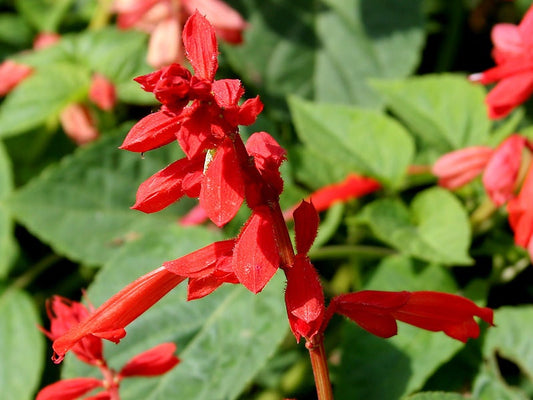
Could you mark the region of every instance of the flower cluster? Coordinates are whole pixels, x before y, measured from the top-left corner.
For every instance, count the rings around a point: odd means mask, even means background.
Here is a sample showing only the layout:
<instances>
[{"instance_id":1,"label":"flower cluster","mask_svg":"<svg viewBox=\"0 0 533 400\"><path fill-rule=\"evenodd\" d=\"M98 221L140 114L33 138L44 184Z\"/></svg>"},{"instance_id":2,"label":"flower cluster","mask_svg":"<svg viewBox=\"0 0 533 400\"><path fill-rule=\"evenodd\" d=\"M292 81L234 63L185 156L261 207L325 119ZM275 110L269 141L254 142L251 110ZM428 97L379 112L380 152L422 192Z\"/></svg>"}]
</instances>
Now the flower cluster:
<instances>
[{"instance_id":1,"label":"flower cluster","mask_svg":"<svg viewBox=\"0 0 533 400\"><path fill-rule=\"evenodd\" d=\"M117 372L109 367L103 355L103 346L102 339L94 335L88 335L83 338L72 348L72 352L83 362L98 368L102 372L103 379L89 377L75 378L62 380L47 386L41 390L37 396L36 400L75 400L95 389L100 388L105 389L97 394L84 399L112 400L118 400L120 383L124 378L136 376L155 376L163 374L169 371L179 363L179 359L174 355L176 348L175 343L163 343L132 358ZM40 328L52 341L64 335L69 329L88 318L91 313L83 304L58 296L53 296L47 303L47 312L51 322L49 331Z\"/></svg>"},{"instance_id":2,"label":"flower cluster","mask_svg":"<svg viewBox=\"0 0 533 400\"><path fill-rule=\"evenodd\" d=\"M215 30L201 14L196 12L186 22L182 35L186 54L194 70L194 76L180 64L172 64L160 70L136 79L146 91L152 92L162 105L160 110L144 118L132 128L122 145L123 149L141 153L177 141L185 153L185 157L171 164L142 183L138 190L134 209L149 213L161 210L184 196L198 197L201 207L212 222L221 227L233 218L244 201L252 213L236 238L216 242L175 260L166 262L159 268L131 283L104 303L89 317L55 339L53 346L57 361L87 337L98 336L118 342L125 334L124 328L183 280L188 279L188 300L196 299L207 295L224 283L241 284L254 293L260 292L279 268L284 272L287 282L285 301L290 327L297 340L305 338L310 349L319 344L331 316L336 313L347 316L368 331L384 338L396 333L396 319L432 331L442 331L449 336L463 341L479 336L479 328L473 317L477 316L492 325L493 310L479 307L470 301L454 295L431 292L375 292L365 291L338 296L332 300L327 308L319 276L308 255L318 230L319 218L312 201L316 200L321 209L326 208L335 200L343 200L376 190L381 186L373 180L352 176L346 182L327 188L307 201L303 201L293 213L296 243L294 250L279 202L279 196L284 187L279 168L285 157L285 150L266 132L253 133L245 145L238 133L238 125L251 125L263 108L258 97L239 103L244 91L240 81L229 79L215 80L218 64Z\"/></svg>"},{"instance_id":3,"label":"flower cluster","mask_svg":"<svg viewBox=\"0 0 533 400\"><path fill-rule=\"evenodd\" d=\"M531 7L518 26L505 23L495 25L492 31L492 39L494 46L492 55L497 65L489 70L471 75L470 80L486 84L498 82L488 95L486 101L490 118L497 119L507 116L513 109L527 100L533 93L533 7Z\"/></svg>"},{"instance_id":4,"label":"flower cluster","mask_svg":"<svg viewBox=\"0 0 533 400\"><path fill-rule=\"evenodd\" d=\"M495 206L500 207L507 203L507 209L509 213L509 222L515 234L515 243L527 249L533 260L533 228L531 228L533 219L533 209L526 200L533 191L533 173L530 172L533 167L532 159L533 145L528 139L517 134L512 134L495 149L485 146L474 146L454 151L443 156L433 165L432 171L438 177L440 185L449 189L456 189L468 183L482 174L482 181L486 192Z\"/></svg>"}]
</instances>

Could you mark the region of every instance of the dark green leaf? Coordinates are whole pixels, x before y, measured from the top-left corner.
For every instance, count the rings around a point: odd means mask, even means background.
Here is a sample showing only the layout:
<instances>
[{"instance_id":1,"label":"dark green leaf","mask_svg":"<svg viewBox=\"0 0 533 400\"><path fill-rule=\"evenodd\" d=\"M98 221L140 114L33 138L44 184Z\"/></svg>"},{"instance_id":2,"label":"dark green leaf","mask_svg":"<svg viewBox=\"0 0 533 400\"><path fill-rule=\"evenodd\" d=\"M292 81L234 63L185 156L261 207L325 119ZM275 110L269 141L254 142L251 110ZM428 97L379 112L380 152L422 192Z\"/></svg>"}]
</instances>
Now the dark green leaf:
<instances>
[{"instance_id":1,"label":"dark green leaf","mask_svg":"<svg viewBox=\"0 0 533 400\"><path fill-rule=\"evenodd\" d=\"M16 0L16 5L21 14L39 31L44 32L53 32L57 31L61 21L71 4L73 0Z\"/></svg>"}]
</instances>

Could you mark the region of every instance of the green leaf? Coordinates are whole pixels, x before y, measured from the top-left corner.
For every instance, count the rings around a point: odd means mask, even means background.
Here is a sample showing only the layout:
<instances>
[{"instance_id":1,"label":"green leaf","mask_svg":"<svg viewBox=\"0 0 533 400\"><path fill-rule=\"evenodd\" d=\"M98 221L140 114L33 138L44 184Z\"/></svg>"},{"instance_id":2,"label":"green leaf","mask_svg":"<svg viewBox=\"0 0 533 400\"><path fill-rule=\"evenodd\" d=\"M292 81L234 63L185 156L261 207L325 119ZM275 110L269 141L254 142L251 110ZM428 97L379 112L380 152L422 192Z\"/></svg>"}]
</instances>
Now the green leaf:
<instances>
[{"instance_id":1,"label":"green leaf","mask_svg":"<svg viewBox=\"0 0 533 400\"><path fill-rule=\"evenodd\" d=\"M322 101L347 103L373 107L380 106L383 101L376 91L367 83L370 78L401 78L409 75L418 64L424 40L424 24L422 14L422 1L418 0L405 2L400 2L393 0L381 0L369 2L362 0L326 0L331 9L318 13L316 21L317 36L321 46L316 56L315 75L314 73L315 98Z\"/></svg>"},{"instance_id":2,"label":"green leaf","mask_svg":"<svg viewBox=\"0 0 533 400\"><path fill-rule=\"evenodd\" d=\"M3 137L18 134L57 118L64 107L87 96L90 79L88 71L76 65L63 63L65 64L54 64L37 70L27 79L17 86L13 92L7 97L0 108L0 136Z\"/></svg>"},{"instance_id":3,"label":"green leaf","mask_svg":"<svg viewBox=\"0 0 533 400\"><path fill-rule=\"evenodd\" d=\"M260 294L254 295L240 285L225 285L203 299L186 302L186 284L182 283L147 312L127 327L127 337L118 345L105 346L105 356L113 367L118 369L133 356L160 343L171 341L176 342L181 363L170 372L162 376L148 379L125 379L121 385L121 398L125 400L148 399L176 399L201 400L234 399L242 392L271 356L287 333L287 321L283 298L283 275L278 273ZM183 238L177 229L173 231L159 233L128 244L103 268L89 289L88 297L94 304L99 304L134 279L160 265L163 261L175 258L184 254L179 243ZM74 377L98 372L70 356L63 371L64 377Z\"/></svg>"},{"instance_id":4,"label":"green leaf","mask_svg":"<svg viewBox=\"0 0 533 400\"><path fill-rule=\"evenodd\" d=\"M245 81L260 86L267 93L266 100L270 97L282 98L289 94L324 101L348 103L369 106L381 105L382 101L377 93L366 83L369 77L383 77L400 78L406 76L416 68L424 40L424 28L420 0L405 2L386 0L370 3L359 0L348 0L322 2L305 0L286 1L280 0L268 1L252 0L240 2L250 25L245 34L244 44L240 46L224 46L224 53L231 65Z\"/></svg>"},{"instance_id":5,"label":"green leaf","mask_svg":"<svg viewBox=\"0 0 533 400\"><path fill-rule=\"evenodd\" d=\"M442 74L411 78L403 80L387 81L374 81L372 86L385 96L387 105L407 126L419 139L423 148L428 147L437 154L441 154L468 146L483 144L487 141L491 125L484 103L485 91L483 86L470 83L464 76Z\"/></svg>"},{"instance_id":6,"label":"green leaf","mask_svg":"<svg viewBox=\"0 0 533 400\"><path fill-rule=\"evenodd\" d=\"M71 156L64 158L62 162L47 169L38 177L16 192L9 200L8 204L15 217L33 233L43 241L49 244L59 253L78 261L92 265L101 265L126 242L135 240L145 235L151 235L154 231L167 229L170 225L174 225L178 216L176 209L183 212L188 202L179 202L163 212L149 215L128 208L134 203L136 189L142 181L162 168L172 160L177 158L170 147L150 152L143 160L137 155L117 148L120 144L127 130L122 127L118 136L112 134L97 143L78 150ZM195 237L212 238L217 235L204 228L187 228L180 228L184 239L188 236Z\"/></svg>"},{"instance_id":7,"label":"green leaf","mask_svg":"<svg viewBox=\"0 0 533 400\"><path fill-rule=\"evenodd\" d=\"M45 32L53 32L57 31L62 18L68 10L73 0L16 0L16 5L19 11L38 31Z\"/></svg>"},{"instance_id":8,"label":"green leaf","mask_svg":"<svg viewBox=\"0 0 533 400\"><path fill-rule=\"evenodd\" d=\"M375 201L365 207L353 221L364 223L369 226L376 237L404 254L409 255L423 260L451 265L470 265L473 261L468 255L471 237L470 227L467 214L459 201L450 193L443 189L435 187L418 193L414 198L409 208L399 199L386 198Z\"/></svg>"},{"instance_id":9,"label":"green leaf","mask_svg":"<svg viewBox=\"0 0 533 400\"><path fill-rule=\"evenodd\" d=\"M530 397L518 389L507 385L501 376L499 376L488 368L484 368L477 376L473 384L472 395L477 400L530 400Z\"/></svg>"},{"instance_id":10,"label":"green leaf","mask_svg":"<svg viewBox=\"0 0 533 400\"><path fill-rule=\"evenodd\" d=\"M8 156L5 150L3 143L0 143L0 278L4 278L12 265L17 252L17 244L14 235L14 224L9 212L4 203L7 196L11 194L13 187L12 167Z\"/></svg>"},{"instance_id":11,"label":"green leaf","mask_svg":"<svg viewBox=\"0 0 533 400\"><path fill-rule=\"evenodd\" d=\"M522 305L524 306L502 307L495 311L494 320L497 328L488 330L483 348L485 356L490 357L496 353L518 365L524 373L525 373L533 380L533 337L523 332L530 332L533 328L533 306L529 305Z\"/></svg>"},{"instance_id":12,"label":"green leaf","mask_svg":"<svg viewBox=\"0 0 533 400\"><path fill-rule=\"evenodd\" d=\"M32 34L31 30L25 22L20 16L14 14L2 13L0 16L0 41L19 48L30 47L32 40Z\"/></svg>"},{"instance_id":13,"label":"green leaf","mask_svg":"<svg viewBox=\"0 0 533 400\"><path fill-rule=\"evenodd\" d=\"M374 111L329 104L319 104L303 101L297 98L291 98L289 103L298 135L305 145L331 162L342 166L345 170L344 176L350 172L358 172L375 178L381 181L384 185L396 188L402 183L407 167L412 159L414 151L414 144L410 136L400 124L383 114Z\"/></svg>"},{"instance_id":14,"label":"green leaf","mask_svg":"<svg viewBox=\"0 0 533 400\"><path fill-rule=\"evenodd\" d=\"M34 398L34 393L40 381L45 352L44 345L44 336L37 328L40 322L37 312L30 296L24 292L14 289L7 289L0 294L0 352L2 356L2 362L0 366L0 386L2 390L2 397L7 399L28 400Z\"/></svg>"},{"instance_id":15,"label":"green leaf","mask_svg":"<svg viewBox=\"0 0 533 400\"><path fill-rule=\"evenodd\" d=\"M456 393L436 392L424 392L403 398L403 400L467 400L467 398L461 395Z\"/></svg>"},{"instance_id":16,"label":"green leaf","mask_svg":"<svg viewBox=\"0 0 533 400\"><path fill-rule=\"evenodd\" d=\"M357 398L368 400L395 400L406 394L419 390L430 376L444 363L451 359L456 352L462 347L461 343L446 336L442 333L429 332L400 322L398 335L388 339L382 339L364 331L351 321L345 320L343 334L343 356L342 363L338 368L339 379L336 388L336 399L341 400ZM420 264L406 257L395 256L385 259L364 289L393 291L410 290L434 290L455 293L457 289L452 277L442 266ZM387 377L387 384L381 384L383 377Z\"/></svg>"}]
</instances>

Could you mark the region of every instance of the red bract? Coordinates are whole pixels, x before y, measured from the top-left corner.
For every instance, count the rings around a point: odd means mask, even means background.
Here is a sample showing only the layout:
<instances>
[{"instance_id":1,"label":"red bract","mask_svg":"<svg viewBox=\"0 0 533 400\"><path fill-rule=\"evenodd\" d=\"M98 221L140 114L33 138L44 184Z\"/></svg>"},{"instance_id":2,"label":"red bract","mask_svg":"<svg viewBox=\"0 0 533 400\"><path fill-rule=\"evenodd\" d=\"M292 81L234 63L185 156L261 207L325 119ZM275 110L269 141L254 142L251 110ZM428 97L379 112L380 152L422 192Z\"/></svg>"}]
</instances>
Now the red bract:
<instances>
[{"instance_id":1,"label":"red bract","mask_svg":"<svg viewBox=\"0 0 533 400\"><path fill-rule=\"evenodd\" d=\"M73 348L77 343L88 335L92 335L110 340L117 343L125 336L125 327L152 306L172 289L186 278L174 274L161 267L139 278L114 295L97 309L86 319L73 327L63 335L54 340L53 347L55 354L53 360L57 363L61 362L66 352Z\"/></svg>"},{"instance_id":2,"label":"red bract","mask_svg":"<svg viewBox=\"0 0 533 400\"><path fill-rule=\"evenodd\" d=\"M100 74L95 74L92 78L91 85L89 91L89 99L94 103L101 109L107 111L112 110L116 102L116 92L114 84L108 79L104 76Z\"/></svg>"},{"instance_id":3,"label":"red bract","mask_svg":"<svg viewBox=\"0 0 533 400\"><path fill-rule=\"evenodd\" d=\"M515 134L505 140L495 151L485 168L483 176L483 183L487 193L495 205L501 206L514 197L514 192L516 187L518 174L521 166L522 152L527 142L525 138Z\"/></svg>"},{"instance_id":4,"label":"red bract","mask_svg":"<svg viewBox=\"0 0 533 400\"><path fill-rule=\"evenodd\" d=\"M7 94L17 86L21 82L32 73L33 69L31 67L15 62L11 60L6 60L0 64L0 96L3 96Z\"/></svg>"},{"instance_id":5,"label":"red bract","mask_svg":"<svg viewBox=\"0 0 533 400\"><path fill-rule=\"evenodd\" d=\"M494 150L486 146L474 146L458 150L453 151L444 155L438 159L432 167L432 173L438 177L438 184L443 187L450 189L456 189L468 183L477 177L485 168L494 152Z\"/></svg>"},{"instance_id":6,"label":"red bract","mask_svg":"<svg viewBox=\"0 0 533 400\"><path fill-rule=\"evenodd\" d=\"M533 93L533 7L531 7L524 17L521 23L517 26L509 24L499 24L494 27L492 34L494 46L493 57L498 65L482 73L470 75L470 79L485 84L498 82L486 98L489 117L495 119L505 117L516 107L527 100Z\"/></svg>"},{"instance_id":7,"label":"red bract","mask_svg":"<svg viewBox=\"0 0 533 400\"><path fill-rule=\"evenodd\" d=\"M99 137L99 133L96 127L95 122L90 113L89 109L85 105L77 103L72 103L62 110L60 114L60 121L65 134L73 140L77 145L83 145L91 142L95 140Z\"/></svg>"},{"instance_id":8,"label":"red bract","mask_svg":"<svg viewBox=\"0 0 533 400\"><path fill-rule=\"evenodd\" d=\"M450 294L427 291L409 292L359 291L359 292L346 294L335 297L330 304L332 311L346 316L354 321L364 329L375 335L386 338L397 334L397 327L396 320L404 322L426 330L435 332L440 331L455 339L465 342L470 338L478 338L480 330L473 317L476 316L493 326L493 312L490 308L479 307L471 301L462 297Z\"/></svg>"}]
</instances>

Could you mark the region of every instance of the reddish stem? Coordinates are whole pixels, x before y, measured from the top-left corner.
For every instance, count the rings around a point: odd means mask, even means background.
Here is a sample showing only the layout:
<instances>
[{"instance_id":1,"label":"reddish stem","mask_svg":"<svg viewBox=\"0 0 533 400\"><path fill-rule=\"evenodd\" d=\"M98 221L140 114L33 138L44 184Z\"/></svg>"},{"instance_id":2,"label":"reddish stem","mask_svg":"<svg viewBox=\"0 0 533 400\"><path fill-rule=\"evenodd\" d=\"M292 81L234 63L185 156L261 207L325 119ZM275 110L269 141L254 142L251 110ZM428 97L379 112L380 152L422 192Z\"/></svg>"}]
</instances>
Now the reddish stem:
<instances>
[{"instance_id":1,"label":"reddish stem","mask_svg":"<svg viewBox=\"0 0 533 400\"><path fill-rule=\"evenodd\" d=\"M323 339L323 334L318 334L310 341L306 342L306 348L308 349L312 365L316 388L317 392L318 400L333 400L333 396L332 389L329 377L329 373Z\"/></svg>"}]
</instances>

